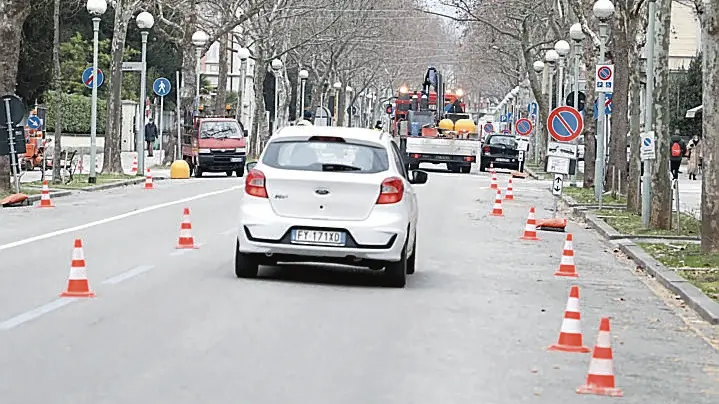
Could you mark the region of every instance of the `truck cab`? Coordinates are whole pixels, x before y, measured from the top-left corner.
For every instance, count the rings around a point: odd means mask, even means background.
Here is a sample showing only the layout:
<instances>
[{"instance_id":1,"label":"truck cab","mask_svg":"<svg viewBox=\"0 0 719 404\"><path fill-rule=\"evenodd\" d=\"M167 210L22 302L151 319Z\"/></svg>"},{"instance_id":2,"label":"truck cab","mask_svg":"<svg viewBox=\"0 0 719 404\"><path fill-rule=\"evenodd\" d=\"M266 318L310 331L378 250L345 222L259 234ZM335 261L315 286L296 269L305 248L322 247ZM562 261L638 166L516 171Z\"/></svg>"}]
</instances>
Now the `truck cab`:
<instances>
[{"instance_id":1,"label":"truck cab","mask_svg":"<svg viewBox=\"0 0 719 404\"><path fill-rule=\"evenodd\" d=\"M239 177L243 177L246 158L247 132L239 121L231 117L195 117L192 126L182 135L182 157L189 165L196 178L207 172L223 172L230 177L234 172Z\"/></svg>"}]
</instances>

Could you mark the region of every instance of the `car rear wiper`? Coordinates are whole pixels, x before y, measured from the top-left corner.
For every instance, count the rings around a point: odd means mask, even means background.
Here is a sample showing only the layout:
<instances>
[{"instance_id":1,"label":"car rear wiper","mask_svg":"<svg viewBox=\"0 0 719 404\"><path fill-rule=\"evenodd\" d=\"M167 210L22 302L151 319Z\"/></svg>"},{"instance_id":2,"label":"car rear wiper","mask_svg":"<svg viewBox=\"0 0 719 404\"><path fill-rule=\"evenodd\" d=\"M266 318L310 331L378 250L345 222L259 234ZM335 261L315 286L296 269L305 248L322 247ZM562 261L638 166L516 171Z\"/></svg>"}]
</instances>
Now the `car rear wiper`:
<instances>
[{"instance_id":1,"label":"car rear wiper","mask_svg":"<svg viewBox=\"0 0 719 404\"><path fill-rule=\"evenodd\" d=\"M360 171L363 169L362 168L354 166L342 164L325 163L327 164L322 164L322 171Z\"/></svg>"}]
</instances>

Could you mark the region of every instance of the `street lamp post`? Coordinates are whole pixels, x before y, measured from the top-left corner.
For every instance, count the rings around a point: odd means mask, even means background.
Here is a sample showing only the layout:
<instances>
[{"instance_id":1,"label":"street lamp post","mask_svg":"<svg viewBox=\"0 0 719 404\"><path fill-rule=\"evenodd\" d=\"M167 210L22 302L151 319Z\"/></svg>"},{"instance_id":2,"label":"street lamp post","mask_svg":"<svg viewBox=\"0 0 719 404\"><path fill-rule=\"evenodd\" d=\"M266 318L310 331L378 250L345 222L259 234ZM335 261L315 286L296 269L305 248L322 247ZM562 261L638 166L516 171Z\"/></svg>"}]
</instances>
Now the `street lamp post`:
<instances>
[{"instance_id":1,"label":"street lamp post","mask_svg":"<svg viewBox=\"0 0 719 404\"><path fill-rule=\"evenodd\" d=\"M575 109L579 112L579 79L582 50L582 41L586 38L580 23L575 23L570 28L570 37L573 41L574 47L573 86L573 104ZM575 175L573 175L569 187L576 186L576 169L575 171Z\"/></svg>"},{"instance_id":2,"label":"street lamp post","mask_svg":"<svg viewBox=\"0 0 719 404\"><path fill-rule=\"evenodd\" d=\"M595 198L598 200L600 208L602 207L603 187L605 166L605 157L606 151L605 142L606 138L605 125L605 96L604 92L599 92L597 99L597 139L595 171L594 181L595 189ZM608 38L608 21L614 13L615 9L611 0L598 0L593 7L593 14L599 21L599 36L600 40L599 63L604 65L605 61L605 49Z\"/></svg>"},{"instance_id":3,"label":"street lamp post","mask_svg":"<svg viewBox=\"0 0 719 404\"><path fill-rule=\"evenodd\" d=\"M97 79L98 69L98 55L99 29L101 20L100 16L104 14L107 8L106 0L88 0L86 7L89 14L93 16L92 20L93 26L93 70L92 87L91 110L91 122L90 133L91 137L90 148L90 168L88 182L92 184L96 183L96 154L97 118L97 101L98 83Z\"/></svg>"},{"instance_id":4,"label":"street lamp post","mask_svg":"<svg viewBox=\"0 0 719 404\"><path fill-rule=\"evenodd\" d=\"M201 30L197 30L199 31L194 32L191 38L191 40L196 50L196 67L195 100L195 111L194 115L195 117L199 116L200 106L200 96L201 74L201 62L202 52L204 47L209 39L208 34ZM193 120L193 127L194 125L194 118Z\"/></svg>"},{"instance_id":5,"label":"street lamp post","mask_svg":"<svg viewBox=\"0 0 719 404\"><path fill-rule=\"evenodd\" d=\"M557 91L556 98L558 107L563 105L564 95L564 76L565 58L570 52L571 48L568 42L564 40L560 40L555 43L554 48L559 56L558 70L557 81Z\"/></svg>"},{"instance_id":6,"label":"street lamp post","mask_svg":"<svg viewBox=\"0 0 719 404\"><path fill-rule=\"evenodd\" d=\"M540 139L542 135L541 122L539 118L540 114L538 113L536 116L535 122L534 139L535 137L534 147L533 160L535 164L539 164L540 148ZM543 61L539 60L533 63L533 69L538 76L543 72L545 67Z\"/></svg>"},{"instance_id":7,"label":"street lamp post","mask_svg":"<svg viewBox=\"0 0 719 404\"><path fill-rule=\"evenodd\" d=\"M145 153L144 130L146 122L146 112L145 108L146 92L146 76L147 70L146 61L148 30L154 26L154 18L149 12L141 12L136 18L136 23L141 32L142 45L141 60L142 68L141 72L140 105L140 109L141 113L139 121L140 129L138 132L136 141L137 141L136 149L138 153L138 175L143 176L145 172Z\"/></svg>"},{"instance_id":8,"label":"street lamp post","mask_svg":"<svg viewBox=\"0 0 719 404\"><path fill-rule=\"evenodd\" d=\"M654 83L654 33L656 20L655 13L656 5L655 0L649 0L648 6L648 22L645 53L646 57L646 71L645 98L644 104L645 108L644 115L644 131L648 132L653 131L653 117L654 103L653 99ZM653 163L651 159L645 159L643 163L642 196L642 207L641 214L644 227L648 228L650 223L651 213L651 203L652 185L651 180Z\"/></svg>"},{"instance_id":9,"label":"street lamp post","mask_svg":"<svg viewBox=\"0 0 719 404\"><path fill-rule=\"evenodd\" d=\"M339 114L338 110L339 106L339 96L340 90L342 87L342 83L338 81L333 84L333 87L335 91L334 108L334 119L333 126L338 126L338 122Z\"/></svg>"},{"instance_id":10,"label":"street lamp post","mask_svg":"<svg viewBox=\"0 0 719 404\"><path fill-rule=\"evenodd\" d=\"M553 109L552 107L553 91L554 91L553 84L553 70L554 66L559 58L559 54L553 49L551 49L546 52L545 57L545 61L547 66L548 78L548 108L547 112L549 117L549 115ZM551 140L549 135L548 137L548 142Z\"/></svg>"},{"instance_id":11,"label":"street lamp post","mask_svg":"<svg viewBox=\"0 0 719 404\"><path fill-rule=\"evenodd\" d=\"M279 96L279 72L283 65L282 61L278 59L273 59L271 62L271 67L274 73L275 81L274 107L274 113L272 134L274 135L278 127L278 122Z\"/></svg>"},{"instance_id":12,"label":"street lamp post","mask_svg":"<svg viewBox=\"0 0 719 404\"><path fill-rule=\"evenodd\" d=\"M244 126L244 98L247 74L247 61L250 56L250 50L242 46L238 51L238 56L241 60L240 73L240 84L238 98L238 105L236 113L237 118Z\"/></svg>"},{"instance_id":13,"label":"street lamp post","mask_svg":"<svg viewBox=\"0 0 719 404\"><path fill-rule=\"evenodd\" d=\"M300 110L300 114L301 114L299 119L304 119L306 87L306 83L309 76L309 72L305 69L299 70L299 77L301 81L301 89Z\"/></svg>"}]
</instances>

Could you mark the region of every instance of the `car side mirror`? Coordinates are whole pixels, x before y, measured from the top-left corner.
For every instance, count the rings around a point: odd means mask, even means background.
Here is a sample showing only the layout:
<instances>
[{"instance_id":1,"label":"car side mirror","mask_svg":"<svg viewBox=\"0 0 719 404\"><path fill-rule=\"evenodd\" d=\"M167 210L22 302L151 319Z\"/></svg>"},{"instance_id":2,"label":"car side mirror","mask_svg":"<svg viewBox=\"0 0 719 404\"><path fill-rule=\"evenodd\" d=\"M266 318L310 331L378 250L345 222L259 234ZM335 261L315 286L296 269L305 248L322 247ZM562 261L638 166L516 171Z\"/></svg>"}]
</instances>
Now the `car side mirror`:
<instances>
[{"instance_id":1,"label":"car side mirror","mask_svg":"<svg viewBox=\"0 0 719 404\"><path fill-rule=\"evenodd\" d=\"M246 165L246 171L248 171L248 172L253 169L257 164L257 162L255 161L251 162L248 162Z\"/></svg>"},{"instance_id":2,"label":"car side mirror","mask_svg":"<svg viewBox=\"0 0 719 404\"><path fill-rule=\"evenodd\" d=\"M248 137L249 134L247 129L243 129L243 133L244 137Z\"/></svg>"},{"instance_id":3,"label":"car side mirror","mask_svg":"<svg viewBox=\"0 0 719 404\"><path fill-rule=\"evenodd\" d=\"M428 180L428 173L424 171L418 170L412 170L410 173L410 183L413 184L418 184L416 185L425 184Z\"/></svg>"}]
</instances>

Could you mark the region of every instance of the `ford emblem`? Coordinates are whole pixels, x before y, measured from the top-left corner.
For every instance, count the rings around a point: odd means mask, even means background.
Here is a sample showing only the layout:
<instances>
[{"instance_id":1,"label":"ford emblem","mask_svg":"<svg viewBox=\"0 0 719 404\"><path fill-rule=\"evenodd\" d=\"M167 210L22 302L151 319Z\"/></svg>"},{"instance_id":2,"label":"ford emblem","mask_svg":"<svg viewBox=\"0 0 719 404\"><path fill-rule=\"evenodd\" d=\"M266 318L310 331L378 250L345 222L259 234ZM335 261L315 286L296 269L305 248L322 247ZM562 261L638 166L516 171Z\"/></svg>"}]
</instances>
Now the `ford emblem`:
<instances>
[{"instance_id":1,"label":"ford emblem","mask_svg":"<svg viewBox=\"0 0 719 404\"><path fill-rule=\"evenodd\" d=\"M330 192L326 189L320 188L315 190L315 193L319 195L328 195Z\"/></svg>"}]
</instances>

